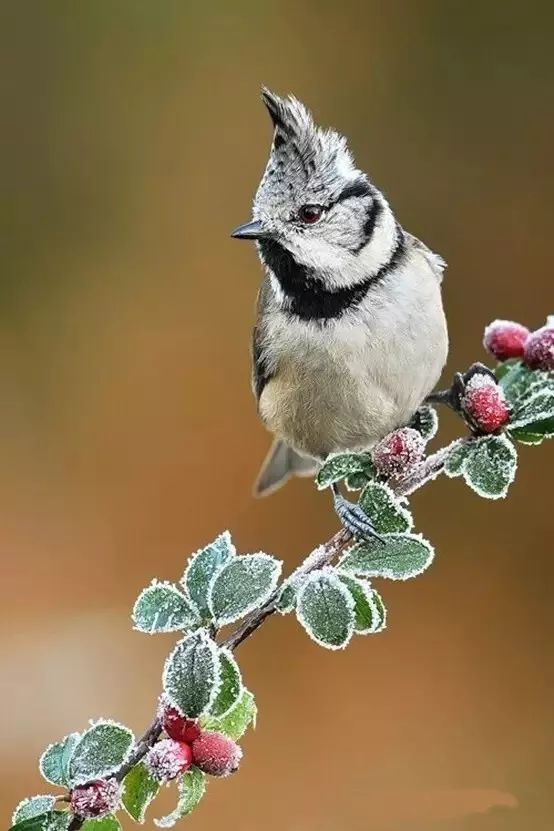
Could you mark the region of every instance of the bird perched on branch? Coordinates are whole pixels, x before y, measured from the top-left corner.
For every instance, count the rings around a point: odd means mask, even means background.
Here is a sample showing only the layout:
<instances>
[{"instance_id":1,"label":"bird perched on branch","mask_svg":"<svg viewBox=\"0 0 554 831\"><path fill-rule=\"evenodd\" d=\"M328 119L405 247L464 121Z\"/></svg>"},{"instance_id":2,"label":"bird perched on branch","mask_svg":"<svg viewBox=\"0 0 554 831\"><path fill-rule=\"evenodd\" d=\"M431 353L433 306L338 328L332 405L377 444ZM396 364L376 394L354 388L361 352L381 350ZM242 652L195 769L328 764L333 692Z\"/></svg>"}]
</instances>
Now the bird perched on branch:
<instances>
[{"instance_id":1,"label":"bird perched on branch","mask_svg":"<svg viewBox=\"0 0 554 831\"><path fill-rule=\"evenodd\" d=\"M261 96L272 120L274 132L269 160L254 200L252 220L233 231L234 238L255 240L266 273L258 295L257 318L253 334L253 386L260 416L275 438L255 486L256 495L268 494L282 485L291 475L311 475L330 453L369 449L389 432L407 424L438 380L447 356L448 340L440 288L445 262L400 226L381 191L355 165L344 138L334 131L317 127L309 111L294 97L281 98L264 88ZM334 489L335 507L342 522L355 536L370 537L374 529L360 507L349 502Z\"/></svg>"}]
</instances>

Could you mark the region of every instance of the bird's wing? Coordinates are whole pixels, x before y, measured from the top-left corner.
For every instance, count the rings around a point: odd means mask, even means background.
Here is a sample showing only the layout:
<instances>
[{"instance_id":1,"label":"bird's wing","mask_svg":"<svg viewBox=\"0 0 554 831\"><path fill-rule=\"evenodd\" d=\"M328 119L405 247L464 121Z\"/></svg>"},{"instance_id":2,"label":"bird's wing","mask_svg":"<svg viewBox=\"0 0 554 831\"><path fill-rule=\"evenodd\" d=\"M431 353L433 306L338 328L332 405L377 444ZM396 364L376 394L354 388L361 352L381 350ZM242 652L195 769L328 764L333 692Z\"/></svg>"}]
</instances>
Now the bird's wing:
<instances>
[{"instance_id":1,"label":"bird's wing","mask_svg":"<svg viewBox=\"0 0 554 831\"><path fill-rule=\"evenodd\" d=\"M434 252L424 243L416 237L406 232L406 236L413 247L421 253L427 261L439 281L442 282L444 271L446 269L447 265L446 261L439 255Z\"/></svg>"},{"instance_id":2,"label":"bird's wing","mask_svg":"<svg viewBox=\"0 0 554 831\"><path fill-rule=\"evenodd\" d=\"M268 382L273 377L274 372L270 365L270 361L267 351L264 347L262 333L262 327L263 317L269 297L269 287L266 279L264 280L260 288L257 301L257 322L253 329L251 350L252 362L252 387L258 403L264 388Z\"/></svg>"}]
</instances>

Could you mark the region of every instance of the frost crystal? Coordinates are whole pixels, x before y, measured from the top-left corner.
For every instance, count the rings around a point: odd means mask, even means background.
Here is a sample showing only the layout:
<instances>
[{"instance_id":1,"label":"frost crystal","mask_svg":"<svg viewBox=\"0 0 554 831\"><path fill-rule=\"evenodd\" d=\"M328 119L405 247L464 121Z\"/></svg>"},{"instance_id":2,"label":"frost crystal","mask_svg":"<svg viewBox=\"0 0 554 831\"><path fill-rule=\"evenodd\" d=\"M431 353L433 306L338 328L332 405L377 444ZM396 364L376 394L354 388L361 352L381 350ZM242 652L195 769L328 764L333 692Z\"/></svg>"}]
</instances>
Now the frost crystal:
<instances>
[{"instance_id":1,"label":"frost crystal","mask_svg":"<svg viewBox=\"0 0 554 831\"><path fill-rule=\"evenodd\" d=\"M269 555L261 553L236 557L225 565L215 576L211 585L208 601L211 613L219 626L234 622L265 603L274 591L282 571L282 563Z\"/></svg>"},{"instance_id":2,"label":"frost crystal","mask_svg":"<svg viewBox=\"0 0 554 831\"><path fill-rule=\"evenodd\" d=\"M307 576L299 591L296 611L298 620L311 638L320 645L330 649L342 649L349 643L354 631L354 601L351 594L341 581L332 567L326 567Z\"/></svg>"},{"instance_id":3,"label":"frost crystal","mask_svg":"<svg viewBox=\"0 0 554 831\"><path fill-rule=\"evenodd\" d=\"M183 715L190 718L197 718L208 710L219 692L220 681L219 656L217 646L204 630L199 630L178 643L166 662L163 675L163 686L169 703Z\"/></svg>"},{"instance_id":4,"label":"frost crystal","mask_svg":"<svg viewBox=\"0 0 554 831\"><path fill-rule=\"evenodd\" d=\"M127 761L130 756L134 742L134 736L131 730L124 726L110 720L98 720L81 737L75 748L69 764L69 776L71 785L77 785L89 782L94 779L104 779L116 771Z\"/></svg>"}]
</instances>

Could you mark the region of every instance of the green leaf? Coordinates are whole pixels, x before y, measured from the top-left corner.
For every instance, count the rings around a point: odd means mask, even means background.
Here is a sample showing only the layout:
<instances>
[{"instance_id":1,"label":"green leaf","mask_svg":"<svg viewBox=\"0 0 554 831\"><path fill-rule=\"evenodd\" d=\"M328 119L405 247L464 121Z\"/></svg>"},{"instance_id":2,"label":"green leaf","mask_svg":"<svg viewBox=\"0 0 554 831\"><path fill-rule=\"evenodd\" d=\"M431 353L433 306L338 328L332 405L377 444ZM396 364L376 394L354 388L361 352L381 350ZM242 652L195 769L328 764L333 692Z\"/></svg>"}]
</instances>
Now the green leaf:
<instances>
[{"instance_id":1,"label":"green leaf","mask_svg":"<svg viewBox=\"0 0 554 831\"><path fill-rule=\"evenodd\" d=\"M510 430L510 436L515 440L524 445L535 446L540 445L545 439L551 437L548 435L546 436L540 433L531 432L520 428L515 430Z\"/></svg>"},{"instance_id":2,"label":"green leaf","mask_svg":"<svg viewBox=\"0 0 554 831\"><path fill-rule=\"evenodd\" d=\"M369 481L371 481L371 477L367 473L363 471L359 471L348 475L345 480L346 487L350 491L357 491L362 490Z\"/></svg>"},{"instance_id":3,"label":"green leaf","mask_svg":"<svg viewBox=\"0 0 554 831\"><path fill-rule=\"evenodd\" d=\"M235 621L267 602L274 590L281 574L282 563L269 555L261 553L236 557L224 565L219 571L212 582L208 601L211 612L219 627Z\"/></svg>"},{"instance_id":4,"label":"green leaf","mask_svg":"<svg viewBox=\"0 0 554 831\"><path fill-rule=\"evenodd\" d=\"M47 781L54 785L65 786L69 785L69 762L75 748L80 738L80 733L71 733L59 742L49 745L43 753L39 761L39 768L42 775Z\"/></svg>"},{"instance_id":5,"label":"green leaf","mask_svg":"<svg viewBox=\"0 0 554 831\"><path fill-rule=\"evenodd\" d=\"M472 443L471 452L464 465L463 473L466 483L479 495L485 498L494 499L502 498L506 496L509 486L514 479L517 467L517 453L513 443L504 435L483 437Z\"/></svg>"},{"instance_id":6,"label":"green leaf","mask_svg":"<svg viewBox=\"0 0 554 831\"><path fill-rule=\"evenodd\" d=\"M131 730L120 724L107 720L99 720L83 733L75 747L69 763L69 780L72 785L83 784L94 779L105 778L115 771L129 759L134 742L134 736Z\"/></svg>"},{"instance_id":7,"label":"green leaf","mask_svg":"<svg viewBox=\"0 0 554 831\"><path fill-rule=\"evenodd\" d=\"M472 447L470 442L457 440L452 446L447 455L444 468L445 474L451 478L462 475L466 461L472 451Z\"/></svg>"},{"instance_id":8,"label":"green leaf","mask_svg":"<svg viewBox=\"0 0 554 831\"><path fill-rule=\"evenodd\" d=\"M293 611L296 605L297 595L299 584L292 575L282 584L281 592L276 603L276 608L282 615Z\"/></svg>"},{"instance_id":9,"label":"green leaf","mask_svg":"<svg viewBox=\"0 0 554 831\"><path fill-rule=\"evenodd\" d=\"M318 644L330 649L344 648L350 640L354 631L354 601L350 593L332 568L326 567L307 576L299 591L296 611L298 620L311 638Z\"/></svg>"},{"instance_id":10,"label":"green leaf","mask_svg":"<svg viewBox=\"0 0 554 831\"><path fill-rule=\"evenodd\" d=\"M11 826L10 831L67 831L69 825L72 819L72 814L67 811L48 811L27 819L19 820Z\"/></svg>"},{"instance_id":11,"label":"green leaf","mask_svg":"<svg viewBox=\"0 0 554 831\"><path fill-rule=\"evenodd\" d=\"M385 616L383 603L377 601L378 596L368 582L356 578L351 575L338 573L339 579L344 583L354 600L355 632L359 634L368 634L382 630Z\"/></svg>"},{"instance_id":12,"label":"green leaf","mask_svg":"<svg viewBox=\"0 0 554 831\"><path fill-rule=\"evenodd\" d=\"M141 824L144 823L147 808L156 796L160 788L160 784L152 777L144 764L140 763L131 769L123 780L122 803L128 814L137 822Z\"/></svg>"},{"instance_id":13,"label":"green leaf","mask_svg":"<svg viewBox=\"0 0 554 831\"><path fill-rule=\"evenodd\" d=\"M373 589L373 600L374 604L377 609L378 613L378 621L374 630L375 633L382 631L386 628L387 622L387 610L383 601L380 595L377 591Z\"/></svg>"},{"instance_id":14,"label":"green leaf","mask_svg":"<svg viewBox=\"0 0 554 831\"><path fill-rule=\"evenodd\" d=\"M499 379L512 413L510 424L514 424L515 420L519 420L522 409L526 407L528 402L538 393L554 393L554 374L531 369L521 363L517 362L510 365L509 370Z\"/></svg>"},{"instance_id":15,"label":"green leaf","mask_svg":"<svg viewBox=\"0 0 554 831\"><path fill-rule=\"evenodd\" d=\"M148 634L173 632L187 629L199 622L198 614L187 597L172 583L153 581L153 583L141 592L133 608L132 617L135 629Z\"/></svg>"},{"instance_id":16,"label":"green leaf","mask_svg":"<svg viewBox=\"0 0 554 831\"><path fill-rule=\"evenodd\" d=\"M402 533L411 530L413 522L410 512L401 505L390 487L384 483L376 482L370 482L363 491L358 504L372 520L375 530L381 534L396 532Z\"/></svg>"},{"instance_id":17,"label":"green leaf","mask_svg":"<svg viewBox=\"0 0 554 831\"><path fill-rule=\"evenodd\" d=\"M17 806L12 816L12 824L25 821L47 813L52 812L55 802L55 796L51 795L37 795L22 800Z\"/></svg>"},{"instance_id":18,"label":"green leaf","mask_svg":"<svg viewBox=\"0 0 554 831\"><path fill-rule=\"evenodd\" d=\"M537 422L547 421L554 418L554 389L544 388L536 391L519 403L518 408L514 411L510 421L510 428L526 428Z\"/></svg>"},{"instance_id":19,"label":"green leaf","mask_svg":"<svg viewBox=\"0 0 554 831\"><path fill-rule=\"evenodd\" d=\"M176 809L168 815L154 821L155 825L161 828L168 828L173 826L180 819L192 812L203 796L205 792L205 774L196 767L191 767L179 781L178 786L179 797Z\"/></svg>"},{"instance_id":20,"label":"green leaf","mask_svg":"<svg viewBox=\"0 0 554 831\"><path fill-rule=\"evenodd\" d=\"M204 630L198 630L179 642L166 661L163 674L163 686L170 703L183 715L190 718L196 718L208 710L217 695L220 681L219 674L219 659L217 646Z\"/></svg>"},{"instance_id":21,"label":"green leaf","mask_svg":"<svg viewBox=\"0 0 554 831\"><path fill-rule=\"evenodd\" d=\"M217 573L225 563L232 559L236 553L229 531L224 531L213 543L198 551L190 558L185 572L181 582L195 605L198 609L203 619L208 620L210 616L208 603L209 589L211 583Z\"/></svg>"},{"instance_id":22,"label":"green leaf","mask_svg":"<svg viewBox=\"0 0 554 831\"><path fill-rule=\"evenodd\" d=\"M90 819L85 821L82 826L83 831L120 831L121 827L120 823L116 816L111 814L104 817L96 819Z\"/></svg>"},{"instance_id":23,"label":"green leaf","mask_svg":"<svg viewBox=\"0 0 554 831\"><path fill-rule=\"evenodd\" d=\"M410 426L418 431L427 443L436 435L438 428L438 416L435 408L429 405L423 405L417 411L411 421Z\"/></svg>"},{"instance_id":24,"label":"green leaf","mask_svg":"<svg viewBox=\"0 0 554 831\"><path fill-rule=\"evenodd\" d=\"M246 731L251 723L255 726L257 711L254 696L249 690L243 687L243 692L233 707L223 717L219 718L209 716L201 718L201 723L204 729L222 733L229 737L234 741L238 741Z\"/></svg>"},{"instance_id":25,"label":"green leaf","mask_svg":"<svg viewBox=\"0 0 554 831\"><path fill-rule=\"evenodd\" d=\"M404 580L417 576L428 568L434 557L434 551L431 545L419 535L409 534L391 534L386 536L384 544L377 540L366 541L355 544L343 557L339 563L340 570L368 577L381 577L394 580Z\"/></svg>"},{"instance_id":26,"label":"green leaf","mask_svg":"<svg viewBox=\"0 0 554 831\"><path fill-rule=\"evenodd\" d=\"M330 456L326 460L321 467L316 478L317 487L321 490L354 474L362 473L369 478L373 469L372 461L370 455L366 453L344 453Z\"/></svg>"},{"instance_id":27,"label":"green leaf","mask_svg":"<svg viewBox=\"0 0 554 831\"><path fill-rule=\"evenodd\" d=\"M220 673L220 686L216 697L213 703L210 707L210 714L216 717L220 717L224 715L232 708L239 698L243 689L241 674L237 663L231 651L226 649L219 649Z\"/></svg>"}]
</instances>

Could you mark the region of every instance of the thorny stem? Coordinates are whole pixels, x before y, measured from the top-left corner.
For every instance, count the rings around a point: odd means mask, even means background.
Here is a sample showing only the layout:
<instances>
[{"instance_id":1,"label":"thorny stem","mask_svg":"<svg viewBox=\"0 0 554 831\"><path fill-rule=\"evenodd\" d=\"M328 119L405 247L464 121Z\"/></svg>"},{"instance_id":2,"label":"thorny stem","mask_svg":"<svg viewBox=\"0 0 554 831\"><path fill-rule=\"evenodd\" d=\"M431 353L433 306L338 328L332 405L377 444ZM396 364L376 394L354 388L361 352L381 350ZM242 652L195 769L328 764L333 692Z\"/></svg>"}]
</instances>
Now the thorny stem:
<instances>
[{"instance_id":1,"label":"thorny stem","mask_svg":"<svg viewBox=\"0 0 554 831\"><path fill-rule=\"evenodd\" d=\"M399 496L407 496L438 476L443 470L446 458L452 447L459 443L473 441L472 437L460 439L429 456L413 470L389 483L395 494ZM331 563L353 540L352 536L346 529L341 529L322 545L312 551L297 570L296 574L308 573ZM261 608L255 611L233 632L222 642L223 646L233 651L252 635L277 609L277 602L280 592L279 587ZM122 781L129 771L139 763L158 740L163 730L161 719L157 715L138 742L134 751L128 762L120 768L115 777L118 782ZM85 820L75 814L67 831L79 831Z\"/></svg>"}]
</instances>

